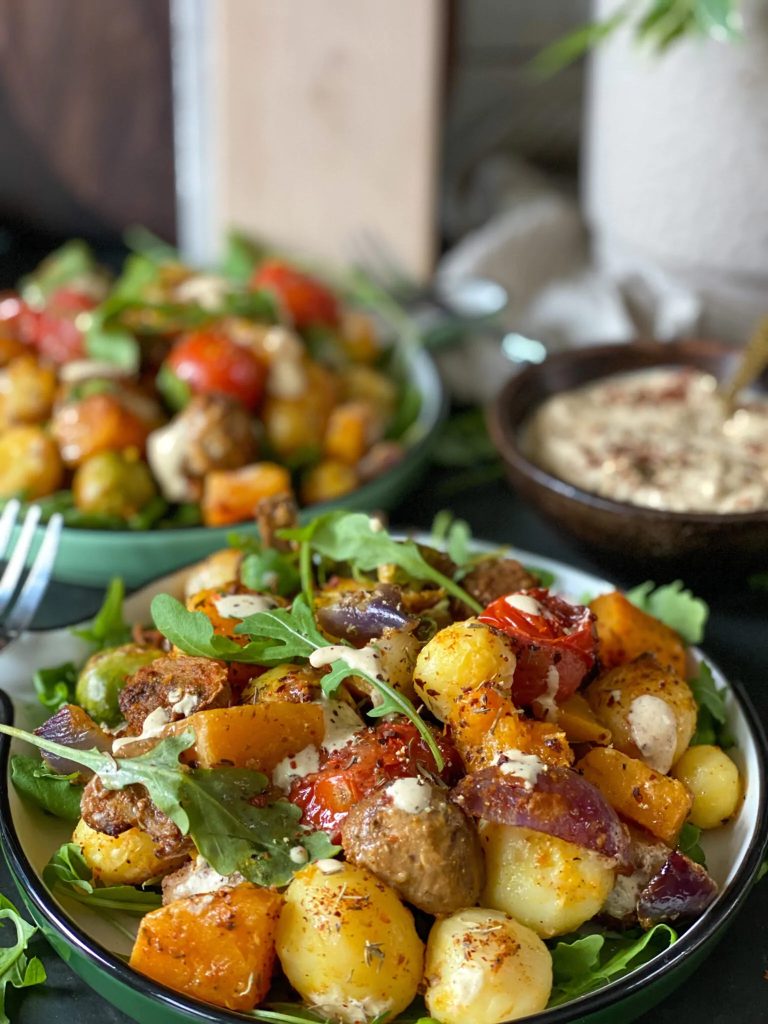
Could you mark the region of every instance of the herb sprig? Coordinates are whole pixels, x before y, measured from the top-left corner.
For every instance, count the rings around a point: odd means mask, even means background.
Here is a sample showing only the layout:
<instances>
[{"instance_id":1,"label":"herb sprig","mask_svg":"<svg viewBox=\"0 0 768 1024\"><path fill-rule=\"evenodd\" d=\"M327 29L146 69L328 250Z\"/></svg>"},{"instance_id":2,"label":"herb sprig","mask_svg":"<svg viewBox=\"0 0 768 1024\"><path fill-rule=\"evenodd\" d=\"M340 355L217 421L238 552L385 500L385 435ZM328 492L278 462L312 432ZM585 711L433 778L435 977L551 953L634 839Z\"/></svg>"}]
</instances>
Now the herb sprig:
<instances>
[{"instance_id":1,"label":"herb sprig","mask_svg":"<svg viewBox=\"0 0 768 1024\"><path fill-rule=\"evenodd\" d=\"M10 901L0 894L0 925L8 921L16 931L16 943L0 948L0 1024L10 1024L10 1020L5 1010L5 998L6 990L9 985L18 989L42 983L46 980L46 972L40 960L36 957L28 958L26 952L30 941L37 931L36 927L29 924L24 920Z\"/></svg>"},{"instance_id":2,"label":"herb sprig","mask_svg":"<svg viewBox=\"0 0 768 1024\"><path fill-rule=\"evenodd\" d=\"M58 890L78 902L98 910L123 912L141 915L162 905L162 898L157 892L130 885L94 886L92 871L82 855L81 847L75 843L68 843L61 846L51 858L43 872L43 878L50 891Z\"/></svg>"}]
</instances>

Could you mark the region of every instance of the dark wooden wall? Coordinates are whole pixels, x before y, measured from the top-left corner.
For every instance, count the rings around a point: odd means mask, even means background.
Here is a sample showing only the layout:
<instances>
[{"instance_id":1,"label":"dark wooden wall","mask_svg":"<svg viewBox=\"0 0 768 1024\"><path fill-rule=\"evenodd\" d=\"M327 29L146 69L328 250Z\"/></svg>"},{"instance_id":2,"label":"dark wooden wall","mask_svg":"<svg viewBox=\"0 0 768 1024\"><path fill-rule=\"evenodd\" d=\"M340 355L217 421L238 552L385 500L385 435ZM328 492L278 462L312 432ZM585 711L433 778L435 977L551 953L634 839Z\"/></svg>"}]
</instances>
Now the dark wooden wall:
<instances>
[{"instance_id":1,"label":"dark wooden wall","mask_svg":"<svg viewBox=\"0 0 768 1024\"><path fill-rule=\"evenodd\" d=\"M175 234L175 219L169 7L167 0L0 0L0 218L6 250L9 244L32 245L72 235L83 235L108 246L127 225L141 223L171 241Z\"/></svg>"}]
</instances>

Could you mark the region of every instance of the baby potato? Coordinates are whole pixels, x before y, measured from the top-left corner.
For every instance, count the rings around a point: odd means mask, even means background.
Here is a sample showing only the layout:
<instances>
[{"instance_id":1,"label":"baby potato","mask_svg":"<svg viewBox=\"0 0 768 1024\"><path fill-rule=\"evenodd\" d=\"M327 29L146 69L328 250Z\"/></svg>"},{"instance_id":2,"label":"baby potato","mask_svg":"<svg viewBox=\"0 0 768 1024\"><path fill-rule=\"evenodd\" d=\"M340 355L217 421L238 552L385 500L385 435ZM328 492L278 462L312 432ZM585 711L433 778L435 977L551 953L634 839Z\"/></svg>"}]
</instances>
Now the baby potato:
<instances>
[{"instance_id":1,"label":"baby potato","mask_svg":"<svg viewBox=\"0 0 768 1024\"><path fill-rule=\"evenodd\" d=\"M730 757L719 747L712 745L695 745L686 751L672 769L671 774L685 785L693 796L693 805L688 818L696 826L702 829L716 828L732 817L738 806L741 796L741 788L738 768Z\"/></svg>"},{"instance_id":2,"label":"baby potato","mask_svg":"<svg viewBox=\"0 0 768 1024\"><path fill-rule=\"evenodd\" d=\"M375 1018L389 1019L404 1010L414 998L423 973L423 945L416 932L412 916L393 891L367 869L338 861L319 861L298 872L286 891L276 939L277 953L288 980L302 997L323 1015L346 1024L355 1024Z\"/></svg>"},{"instance_id":3,"label":"baby potato","mask_svg":"<svg viewBox=\"0 0 768 1024\"><path fill-rule=\"evenodd\" d=\"M687 748L696 728L698 709L691 688L675 671L660 664L653 655L644 654L601 675L587 687L585 694L590 707L600 722L611 731L614 746L623 753L640 759L660 773L666 774Z\"/></svg>"},{"instance_id":4,"label":"baby potato","mask_svg":"<svg viewBox=\"0 0 768 1024\"><path fill-rule=\"evenodd\" d=\"M12 360L0 376L0 426L7 426L25 423L41 423L49 417L52 408L56 390L56 374L50 367L42 366L30 355L23 355Z\"/></svg>"},{"instance_id":5,"label":"baby potato","mask_svg":"<svg viewBox=\"0 0 768 1024\"><path fill-rule=\"evenodd\" d=\"M21 495L29 501L55 492L63 483L64 470L57 446L51 438L41 427L30 425L20 425L7 430L0 435L0 499Z\"/></svg>"},{"instance_id":6,"label":"baby potato","mask_svg":"<svg viewBox=\"0 0 768 1024\"><path fill-rule=\"evenodd\" d=\"M356 471L353 466L337 459L326 458L319 462L304 473L301 486L301 496L304 504L313 504L324 501L334 500L356 489L359 485L359 479Z\"/></svg>"},{"instance_id":7,"label":"baby potato","mask_svg":"<svg viewBox=\"0 0 768 1024\"><path fill-rule=\"evenodd\" d=\"M239 580L240 565L243 558L243 552L237 548L231 547L214 553L198 563L192 566L184 582L184 590L185 598L191 597L203 590L223 588L226 584Z\"/></svg>"},{"instance_id":8,"label":"baby potato","mask_svg":"<svg viewBox=\"0 0 768 1024\"><path fill-rule=\"evenodd\" d=\"M187 859L187 854L177 854L171 857L158 856L154 842L149 834L136 827L131 828L115 837L94 830L81 819L74 830L72 841L80 846L85 860L92 872L95 880L105 885L138 885L148 880L168 873Z\"/></svg>"},{"instance_id":9,"label":"baby potato","mask_svg":"<svg viewBox=\"0 0 768 1024\"><path fill-rule=\"evenodd\" d=\"M480 837L486 857L486 887L480 899L484 905L508 913L544 938L565 934L574 930L598 913L614 885L616 873L609 861L596 852L544 833L522 827L485 823L481 826Z\"/></svg>"},{"instance_id":10,"label":"baby potato","mask_svg":"<svg viewBox=\"0 0 768 1024\"><path fill-rule=\"evenodd\" d=\"M425 968L425 1000L429 1012L444 1024L496 1024L537 1013L547 1006L552 986L552 961L549 951L536 933L502 912L480 908L470 908L439 920L433 925L428 939Z\"/></svg>"},{"instance_id":11,"label":"baby potato","mask_svg":"<svg viewBox=\"0 0 768 1024\"><path fill-rule=\"evenodd\" d=\"M516 662L515 655L503 637L473 617L453 624L441 630L425 645L418 656L414 673L414 683L417 694L435 716L444 722L448 719L453 705L463 692L473 690L485 683L499 683L502 688L511 684Z\"/></svg>"}]
</instances>

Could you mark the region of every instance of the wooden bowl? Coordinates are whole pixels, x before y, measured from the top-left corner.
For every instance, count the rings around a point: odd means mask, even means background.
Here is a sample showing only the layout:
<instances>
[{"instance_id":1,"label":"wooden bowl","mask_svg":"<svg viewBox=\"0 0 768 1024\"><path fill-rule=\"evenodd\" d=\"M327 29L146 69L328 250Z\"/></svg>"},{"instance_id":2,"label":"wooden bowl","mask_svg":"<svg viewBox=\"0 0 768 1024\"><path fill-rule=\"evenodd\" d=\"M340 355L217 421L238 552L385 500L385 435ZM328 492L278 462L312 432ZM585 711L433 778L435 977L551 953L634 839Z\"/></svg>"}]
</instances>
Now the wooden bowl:
<instances>
[{"instance_id":1,"label":"wooden bowl","mask_svg":"<svg viewBox=\"0 0 768 1024\"><path fill-rule=\"evenodd\" d=\"M663 366L685 366L699 368L723 380L733 368L740 351L715 340L693 339L667 343L648 341L575 349L551 355L543 363L526 367L504 386L489 412L489 430L506 466L507 474L515 489L547 518L594 551L611 553L627 564L650 559L658 563L700 566L713 560L763 560L768 552L768 511L733 514L669 512L611 500L586 491L547 472L529 459L522 446L523 429L532 413L548 397L610 375Z\"/></svg>"}]
</instances>

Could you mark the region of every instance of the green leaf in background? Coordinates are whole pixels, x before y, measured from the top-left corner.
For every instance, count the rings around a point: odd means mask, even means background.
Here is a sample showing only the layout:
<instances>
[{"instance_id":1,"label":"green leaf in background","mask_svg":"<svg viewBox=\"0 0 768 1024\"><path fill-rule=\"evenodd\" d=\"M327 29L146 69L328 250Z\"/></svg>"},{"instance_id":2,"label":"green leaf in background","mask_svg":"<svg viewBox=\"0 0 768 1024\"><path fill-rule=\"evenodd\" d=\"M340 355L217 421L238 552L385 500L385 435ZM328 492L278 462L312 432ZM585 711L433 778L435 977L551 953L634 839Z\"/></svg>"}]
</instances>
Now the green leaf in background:
<instances>
[{"instance_id":1,"label":"green leaf in background","mask_svg":"<svg viewBox=\"0 0 768 1024\"><path fill-rule=\"evenodd\" d=\"M594 47L604 40L627 19L629 12L626 6L622 6L611 16L603 21L585 24L564 36L559 38L541 50L532 61L532 68L539 76L549 76L554 75L585 55Z\"/></svg>"},{"instance_id":2,"label":"green leaf in background","mask_svg":"<svg viewBox=\"0 0 768 1024\"><path fill-rule=\"evenodd\" d=\"M58 774L50 770L39 758L15 754L11 759L11 779L14 786L21 795L54 816L76 823L80 816L80 805L83 786L74 782L75 776Z\"/></svg>"},{"instance_id":3,"label":"green leaf in background","mask_svg":"<svg viewBox=\"0 0 768 1024\"><path fill-rule=\"evenodd\" d=\"M571 941L561 940L551 949L553 965L553 989L549 1004L552 1008L600 987L643 964L673 944L677 939L677 933L666 924L659 924L641 935L629 933L587 934Z\"/></svg>"},{"instance_id":4,"label":"green leaf in background","mask_svg":"<svg viewBox=\"0 0 768 1024\"><path fill-rule=\"evenodd\" d=\"M725 700L725 690L718 690L710 668L705 662L700 662L697 676L688 681L699 709L696 731L689 745L713 744L725 748L733 746L735 741L728 727Z\"/></svg>"},{"instance_id":5,"label":"green leaf in background","mask_svg":"<svg viewBox=\"0 0 768 1024\"><path fill-rule=\"evenodd\" d=\"M87 355L94 360L116 366L130 374L138 372L140 361L140 350L136 338L129 332L118 327L106 329L97 315L93 315L91 323L85 333L84 342Z\"/></svg>"},{"instance_id":6,"label":"green leaf in background","mask_svg":"<svg viewBox=\"0 0 768 1024\"><path fill-rule=\"evenodd\" d=\"M296 592L300 586L300 577L296 565L295 557L290 553L281 552L273 548L265 548L258 552L253 552L245 556L240 568L240 579L247 588L261 592L270 592L286 597Z\"/></svg>"},{"instance_id":7,"label":"green leaf in background","mask_svg":"<svg viewBox=\"0 0 768 1024\"><path fill-rule=\"evenodd\" d=\"M162 905L162 897L157 893L138 887L127 885L99 886L94 883L92 873L82 854L80 846L74 842L62 845L53 855L43 871L43 878L50 891L65 894L78 902L100 911L118 911L142 915Z\"/></svg>"},{"instance_id":8,"label":"green leaf in background","mask_svg":"<svg viewBox=\"0 0 768 1024\"><path fill-rule=\"evenodd\" d=\"M472 468L483 462L494 463L500 462L498 453L488 433L484 413L480 408L453 414L441 429L433 450L433 461L438 465L450 468Z\"/></svg>"},{"instance_id":9,"label":"green leaf in background","mask_svg":"<svg viewBox=\"0 0 768 1024\"><path fill-rule=\"evenodd\" d=\"M45 968L37 957L29 959L26 954L29 943L38 929L27 923L9 900L0 894L0 930L4 930L6 921L15 929L16 941L8 946L0 946L0 1024L10 1024L10 1020L5 1010L5 1000L6 990L9 985L18 989L42 983L46 980Z\"/></svg>"},{"instance_id":10,"label":"green leaf in background","mask_svg":"<svg viewBox=\"0 0 768 1024\"><path fill-rule=\"evenodd\" d=\"M639 608L658 619L677 632L689 644L699 644L703 638L705 626L709 615L709 608L703 600L694 596L679 579L669 584L658 587L651 580L639 585L626 593L626 597Z\"/></svg>"},{"instance_id":11,"label":"green leaf in background","mask_svg":"<svg viewBox=\"0 0 768 1024\"><path fill-rule=\"evenodd\" d=\"M62 705L73 702L78 673L76 666L71 662L67 662L58 666L40 669L33 674L33 685L39 701L44 707L52 713L56 712Z\"/></svg>"},{"instance_id":12,"label":"green leaf in background","mask_svg":"<svg viewBox=\"0 0 768 1024\"><path fill-rule=\"evenodd\" d=\"M692 860L706 868L706 859L703 849L700 844L702 830L696 826L689 822L684 822L678 838L677 848Z\"/></svg>"},{"instance_id":13,"label":"green leaf in background","mask_svg":"<svg viewBox=\"0 0 768 1024\"><path fill-rule=\"evenodd\" d=\"M262 262L269 254L269 249L263 244L237 231L231 231L227 236L224 253L220 269L224 276L237 283L243 284L248 281L257 265Z\"/></svg>"},{"instance_id":14,"label":"green leaf in background","mask_svg":"<svg viewBox=\"0 0 768 1024\"><path fill-rule=\"evenodd\" d=\"M718 41L738 40L742 37L743 29L743 23L737 0L694 0L694 17L700 28L709 36Z\"/></svg>"},{"instance_id":15,"label":"green leaf in background","mask_svg":"<svg viewBox=\"0 0 768 1024\"><path fill-rule=\"evenodd\" d=\"M134 225L129 227L124 231L123 236L126 245L136 254L155 265L169 263L180 263L181 259L178 250L142 225Z\"/></svg>"},{"instance_id":16,"label":"green leaf in background","mask_svg":"<svg viewBox=\"0 0 768 1024\"><path fill-rule=\"evenodd\" d=\"M437 547L445 550L449 556L459 569L466 567L472 563L475 559L470 547L472 538L471 530L464 520L456 519L449 510L441 510L435 517L431 530L431 535Z\"/></svg>"},{"instance_id":17,"label":"green leaf in background","mask_svg":"<svg viewBox=\"0 0 768 1024\"><path fill-rule=\"evenodd\" d=\"M156 386L169 408L175 412L183 410L192 398L192 392L188 383L180 379L167 364L163 364L160 368L156 377Z\"/></svg>"},{"instance_id":18,"label":"green leaf in background","mask_svg":"<svg viewBox=\"0 0 768 1024\"><path fill-rule=\"evenodd\" d=\"M122 579L114 577L109 584L102 606L89 626L81 629L72 629L73 634L85 640L99 650L120 645L131 640L131 629L125 621L123 616L124 586Z\"/></svg>"},{"instance_id":19,"label":"green leaf in background","mask_svg":"<svg viewBox=\"0 0 768 1024\"><path fill-rule=\"evenodd\" d=\"M549 570L544 569L536 566L526 565L525 570L537 578L541 587L548 588L552 587L557 580L557 575ZM592 598L591 595L584 595L577 603L587 605Z\"/></svg>"},{"instance_id":20,"label":"green leaf in background","mask_svg":"<svg viewBox=\"0 0 768 1024\"><path fill-rule=\"evenodd\" d=\"M90 276L97 270L90 248L84 241L76 239L68 242L47 256L34 271L20 282L20 288L23 298L33 306L39 307L45 304L46 300L59 289Z\"/></svg>"}]
</instances>

